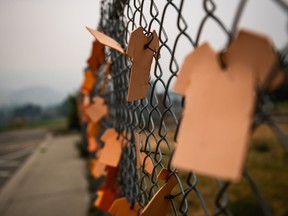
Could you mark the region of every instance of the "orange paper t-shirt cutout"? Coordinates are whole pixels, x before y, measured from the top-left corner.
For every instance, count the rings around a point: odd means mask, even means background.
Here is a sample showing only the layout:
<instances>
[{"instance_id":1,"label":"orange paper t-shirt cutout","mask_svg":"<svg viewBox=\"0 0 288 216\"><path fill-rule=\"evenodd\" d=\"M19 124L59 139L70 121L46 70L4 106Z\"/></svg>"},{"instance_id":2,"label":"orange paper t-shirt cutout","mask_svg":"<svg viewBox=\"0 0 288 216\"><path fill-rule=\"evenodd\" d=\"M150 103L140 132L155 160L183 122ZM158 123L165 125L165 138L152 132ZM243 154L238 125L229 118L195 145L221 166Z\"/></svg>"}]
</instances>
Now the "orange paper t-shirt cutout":
<instances>
[{"instance_id":1,"label":"orange paper t-shirt cutout","mask_svg":"<svg viewBox=\"0 0 288 216\"><path fill-rule=\"evenodd\" d=\"M105 170L107 173L106 178L102 185L100 186L99 191L99 198L97 198L96 203L99 209L106 211L108 210L114 201L117 197L118 191L117 192L116 181L118 172L118 168L108 166L107 165Z\"/></svg>"},{"instance_id":2,"label":"orange paper t-shirt cutout","mask_svg":"<svg viewBox=\"0 0 288 216\"><path fill-rule=\"evenodd\" d=\"M263 88L271 89L272 90L276 88L284 81L283 77L284 77L282 69L278 69L279 65L278 58L277 54L273 48L269 39L263 35L249 31L245 30L241 30L226 51L222 56L224 63L228 65L235 62L245 65L251 68L256 80L258 85ZM186 67L186 64L183 64L181 68L174 86L174 91L181 95L185 95L191 80L191 69L198 66L197 62L201 61L202 55L200 54L201 50L196 50L198 51L186 57L191 61L191 67ZM192 59L191 55L195 55Z\"/></svg>"},{"instance_id":3,"label":"orange paper t-shirt cutout","mask_svg":"<svg viewBox=\"0 0 288 216\"><path fill-rule=\"evenodd\" d=\"M134 208L131 209L131 205L124 196L123 198L116 199L111 206L108 211L112 216L137 216L137 214L140 208L139 204L134 204Z\"/></svg>"},{"instance_id":4,"label":"orange paper t-shirt cutout","mask_svg":"<svg viewBox=\"0 0 288 216\"><path fill-rule=\"evenodd\" d=\"M191 81L187 89L184 113L180 127L177 140L178 141L172 163L177 167L195 171L202 174L215 176L233 180L239 179L241 175L247 148L247 144L250 133L251 117L253 112L255 96L255 79L254 74L251 68L236 62L229 62L225 71L220 67L218 53L212 50L208 44L203 44L192 53L187 56L182 67L184 71L190 69Z\"/></svg>"},{"instance_id":5,"label":"orange paper t-shirt cutout","mask_svg":"<svg viewBox=\"0 0 288 216\"><path fill-rule=\"evenodd\" d=\"M97 191L97 196L98 196L94 203L95 206L99 208L99 209L104 211L108 211L108 210L113 203L117 198L117 196L114 191L108 190L101 190Z\"/></svg>"},{"instance_id":6,"label":"orange paper t-shirt cutout","mask_svg":"<svg viewBox=\"0 0 288 216\"><path fill-rule=\"evenodd\" d=\"M127 100L132 101L144 98L147 94L148 86L149 79L151 66L154 53L157 53L159 48L159 39L155 30L149 37L144 35L142 27L139 27L132 32L129 41L127 48L126 54L132 59L132 65L129 84L128 91ZM145 47L145 45L150 47Z\"/></svg>"},{"instance_id":7,"label":"orange paper t-shirt cutout","mask_svg":"<svg viewBox=\"0 0 288 216\"><path fill-rule=\"evenodd\" d=\"M106 177L104 182L103 183L100 187L101 189L115 191L116 193L117 189L116 184L118 172L118 167L116 167L106 166L105 169ZM100 161L99 163L101 164Z\"/></svg>"},{"instance_id":8,"label":"orange paper t-shirt cutout","mask_svg":"<svg viewBox=\"0 0 288 216\"><path fill-rule=\"evenodd\" d=\"M283 77L283 71L279 67L279 58L277 54L272 45L272 43L266 36L253 32L246 30L240 30L235 40L234 39L226 52L223 56L224 61L228 64L236 61L252 68L257 80L258 85L264 88L275 88L279 85L285 80L280 78ZM271 85L270 82L274 82Z\"/></svg>"},{"instance_id":9,"label":"orange paper t-shirt cutout","mask_svg":"<svg viewBox=\"0 0 288 216\"><path fill-rule=\"evenodd\" d=\"M173 174L168 180L155 194L143 210L141 214L141 216L150 216L154 215L161 216L165 216L167 213L170 206L171 206L170 201L170 200L166 198L171 192L177 183L177 180ZM162 171L161 171L158 176L158 177L162 175ZM167 173L167 170L163 170L163 172Z\"/></svg>"},{"instance_id":10,"label":"orange paper t-shirt cutout","mask_svg":"<svg viewBox=\"0 0 288 216\"><path fill-rule=\"evenodd\" d=\"M120 53L125 54L125 52L124 50L119 43L112 38L108 36L103 33L88 27L86 27L89 32L101 43L120 52Z\"/></svg>"},{"instance_id":11,"label":"orange paper t-shirt cutout","mask_svg":"<svg viewBox=\"0 0 288 216\"><path fill-rule=\"evenodd\" d=\"M159 50L159 39L155 30L150 36L144 36L142 27L135 29L131 34L128 45L126 51L122 48L120 44L112 38L100 32L87 27L88 31L101 43L110 47L116 50L125 55L129 56L132 60L132 65L130 77L128 90L127 101L132 101L141 99L145 97L147 93L148 87L149 78L151 66L154 53L156 53L158 58L160 58Z\"/></svg>"},{"instance_id":12,"label":"orange paper t-shirt cutout","mask_svg":"<svg viewBox=\"0 0 288 216\"><path fill-rule=\"evenodd\" d=\"M88 140L88 152L95 152L97 150L98 146L97 142L95 137L89 137Z\"/></svg>"},{"instance_id":13,"label":"orange paper t-shirt cutout","mask_svg":"<svg viewBox=\"0 0 288 216\"><path fill-rule=\"evenodd\" d=\"M92 47L91 54L87 62L89 66L92 71L96 71L104 61L105 55L104 51L104 47L98 40L94 41Z\"/></svg>"},{"instance_id":14,"label":"orange paper t-shirt cutout","mask_svg":"<svg viewBox=\"0 0 288 216\"><path fill-rule=\"evenodd\" d=\"M100 163L97 159L91 171L92 175L97 178L99 178L99 177L107 174L106 169L106 165L101 163Z\"/></svg>"},{"instance_id":15,"label":"orange paper t-shirt cutout","mask_svg":"<svg viewBox=\"0 0 288 216\"><path fill-rule=\"evenodd\" d=\"M87 132L88 144L88 150L89 152L93 152L97 150L98 148L98 144L96 140L96 137L99 132L100 126L100 124L98 123L90 122L87 127L86 134Z\"/></svg>"},{"instance_id":16,"label":"orange paper t-shirt cutout","mask_svg":"<svg viewBox=\"0 0 288 216\"><path fill-rule=\"evenodd\" d=\"M94 103L87 107L85 110L86 115L87 115L92 122L97 122L108 113L108 108L104 103L104 99L103 99L99 97L94 97L93 100Z\"/></svg>"},{"instance_id":17,"label":"orange paper t-shirt cutout","mask_svg":"<svg viewBox=\"0 0 288 216\"><path fill-rule=\"evenodd\" d=\"M96 137L96 136L99 132L100 128L100 124L96 122L90 122L87 127L86 131L87 135L87 137Z\"/></svg>"},{"instance_id":18,"label":"orange paper t-shirt cutout","mask_svg":"<svg viewBox=\"0 0 288 216\"><path fill-rule=\"evenodd\" d=\"M101 154L99 158L99 162L113 167L117 167L122 153L121 141L116 139L118 135L117 132L112 128L106 130L102 137L102 139L105 143Z\"/></svg>"},{"instance_id":19,"label":"orange paper t-shirt cutout","mask_svg":"<svg viewBox=\"0 0 288 216\"><path fill-rule=\"evenodd\" d=\"M84 78L81 88L81 92L84 94L89 94L90 92L93 88L95 83L95 79L94 72L92 70L88 69L86 70L85 70L84 74Z\"/></svg>"}]
</instances>

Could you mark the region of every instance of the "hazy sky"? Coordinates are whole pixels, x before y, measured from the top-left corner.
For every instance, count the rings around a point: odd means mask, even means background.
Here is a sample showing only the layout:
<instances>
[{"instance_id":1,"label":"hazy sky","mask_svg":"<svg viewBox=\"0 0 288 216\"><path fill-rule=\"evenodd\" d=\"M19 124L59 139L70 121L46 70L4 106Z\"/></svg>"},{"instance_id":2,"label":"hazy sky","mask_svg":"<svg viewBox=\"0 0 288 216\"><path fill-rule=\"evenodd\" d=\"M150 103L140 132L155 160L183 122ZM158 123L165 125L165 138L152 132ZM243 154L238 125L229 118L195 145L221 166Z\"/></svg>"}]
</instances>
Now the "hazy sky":
<instances>
[{"instance_id":1,"label":"hazy sky","mask_svg":"<svg viewBox=\"0 0 288 216\"><path fill-rule=\"evenodd\" d=\"M19 89L30 86L39 86L44 85L60 91L66 93L79 88L82 78L82 71L85 66L85 62L90 52L92 37L85 28L85 26L96 27L99 20L100 0L27 0L0 0L0 90L12 90ZM240 25L269 35L278 48L283 47L287 41L287 31L288 25L287 14L282 10L271 0L249 0L242 17ZM192 35L199 26L192 23L203 15L202 4L202 0L186 0L184 10L188 15L188 23L190 27ZM217 13L227 26L231 26L232 18L236 7L239 1L233 0L215 0L218 6ZM216 35L217 31L211 22L211 27L205 28L203 40L209 40L218 49L226 39L220 34ZM188 53L190 48L183 45L181 49L181 53L182 57ZM162 0L156 0L159 10L166 1ZM167 31L174 31L170 24L170 20L167 20ZM168 16L173 19L176 16Z\"/></svg>"},{"instance_id":2,"label":"hazy sky","mask_svg":"<svg viewBox=\"0 0 288 216\"><path fill-rule=\"evenodd\" d=\"M13 90L33 86L47 86L65 93L79 87L82 77L82 70L85 66L85 62L89 54L93 38L91 36L85 28L85 26L96 27L99 19L99 0L26 0L0 0L0 89Z\"/></svg>"}]
</instances>

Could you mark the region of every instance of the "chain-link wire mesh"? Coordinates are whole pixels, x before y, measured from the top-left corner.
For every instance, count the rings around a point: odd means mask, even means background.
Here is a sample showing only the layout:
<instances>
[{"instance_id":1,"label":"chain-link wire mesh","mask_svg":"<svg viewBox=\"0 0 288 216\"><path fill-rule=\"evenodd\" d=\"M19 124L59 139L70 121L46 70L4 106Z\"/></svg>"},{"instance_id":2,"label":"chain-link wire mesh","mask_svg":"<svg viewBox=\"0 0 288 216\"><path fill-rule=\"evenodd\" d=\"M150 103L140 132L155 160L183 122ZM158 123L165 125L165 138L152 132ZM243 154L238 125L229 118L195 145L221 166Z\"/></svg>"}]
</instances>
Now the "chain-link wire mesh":
<instances>
[{"instance_id":1,"label":"chain-link wire mesh","mask_svg":"<svg viewBox=\"0 0 288 216\"><path fill-rule=\"evenodd\" d=\"M110 75L103 96L109 108L109 116L101 120L101 134L107 127L114 127L122 138L123 151L120 162L117 182L123 196L125 196L131 204L138 203L143 208L163 184L156 177L162 168L168 169L176 178L178 183L168 198L172 208L171 215L232 215L228 205L228 191L231 183L215 179L217 189L210 193L213 208L211 210L211 201L206 200L198 186L202 180L193 172L188 173L177 171L171 164L178 127L181 121L181 115L184 99L170 91L179 70L179 65L187 52L183 50L183 46L189 50L195 48L205 37L205 29L210 27L211 22L222 33L224 40L224 47L228 45L236 32L238 23L244 8L246 1L239 1L229 23L224 23L217 14L217 1L208 0L196 1L191 4L188 0L168 0L164 1L146 0L101 0L101 15L98 29L118 41L122 46L126 48L131 31L141 26L146 34L156 30L159 37L161 58L154 58L151 70L151 75L149 83L149 90L146 98L132 102L127 102L126 99L131 63L126 57L111 49L105 48L106 61L111 60ZM268 93L259 90L258 104L254 122L254 130L261 124L266 123L272 127L276 134L288 148L287 137L270 115L270 110L271 101ZM148 174L142 166L140 170L136 170L136 150L135 133L140 133L141 151L145 152L153 161L153 170L152 175ZM246 167L243 175L249 185L261 208L263 215L271 215L272 213L247 168ZM187 6L197 4L203 10L197 18L198 24L190 27L190 21L196 18ZM282 66L287 69L287 58L288 48L279 52ZM284 1L275 1L275 4L279 4L279 10L283 10L288 14L287 5ZM102 66L97 72L98 82L102 83L104 78L104 70ZM94 95L99 93L100 85L95 84Z\"/></svg>"}]
</instances>

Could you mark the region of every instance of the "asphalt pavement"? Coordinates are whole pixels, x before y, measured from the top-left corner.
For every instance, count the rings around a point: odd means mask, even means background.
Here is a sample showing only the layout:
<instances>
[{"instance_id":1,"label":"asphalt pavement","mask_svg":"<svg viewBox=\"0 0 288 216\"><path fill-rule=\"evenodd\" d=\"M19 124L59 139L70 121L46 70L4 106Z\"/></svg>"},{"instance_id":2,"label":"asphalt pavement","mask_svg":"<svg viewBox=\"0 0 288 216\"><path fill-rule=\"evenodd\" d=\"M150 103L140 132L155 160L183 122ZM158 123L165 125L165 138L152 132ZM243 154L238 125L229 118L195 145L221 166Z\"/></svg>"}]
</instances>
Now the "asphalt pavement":
<instances>
[{"instance_id":1,"label":"asphalt pavement","mask_svg":"<svg viewBox=\"0 0 288 216\"><path fill-rule=\"evenodd\" d=\"M0 190L2 186L3 187L6 182L12 177L15 172L33 152L33 151L45 137L47 133L48 133L46 129L26 129L24 130L19 130L0 133Z\"/></svg>"},{"instance_id":2,"label":"asphalt pavement","mask_svg":"<svg viewBox=\"0 0 288 216\"><path fill-rule=\"evenodd\" d=\"M12 167L12 164L19 165L6 181L0 189L0 216L61 216L65 215L74 216L83 216L87 215L89 204L89 200L88 183L85 176L86 168L85 161L79 157L79 153L74 144L81 138L78 134L59 135L55 136L44 131L40 131L17 132L0 136L1 144L1 156L3 160ZM25 158L21 161L17 154ZM15 134L20 136L17 138L13 138ZM18 163L14 162L11 161L18 161Z\"/></svg>"}]
</instances>

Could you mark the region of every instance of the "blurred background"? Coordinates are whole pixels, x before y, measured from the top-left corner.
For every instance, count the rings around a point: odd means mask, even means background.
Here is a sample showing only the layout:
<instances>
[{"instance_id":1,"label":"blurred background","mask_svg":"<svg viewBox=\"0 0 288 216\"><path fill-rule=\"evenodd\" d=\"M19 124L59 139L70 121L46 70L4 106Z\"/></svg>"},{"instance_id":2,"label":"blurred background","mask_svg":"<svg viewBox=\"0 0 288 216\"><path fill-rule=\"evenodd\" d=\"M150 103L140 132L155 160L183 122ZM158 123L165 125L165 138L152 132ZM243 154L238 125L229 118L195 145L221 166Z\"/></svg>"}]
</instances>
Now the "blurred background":
<instances>
[{"instance_id":1,"label":"blurred background","mask_svg":"<svg viewBox=\"0 0 288 216\"><path fill-rule=\"evenodd\" d=\"M59 120L65 116L67 109L67 104L65 102L69 94L74 94L79 88L82 78L82 71L85 66L85 62L90 52L92 37L87 33L86 26L91 26L95 27L98 22L99 16L99 1L92 0L82 1L77 0L72 2L67 0L55 1L38 1L34 0L22 1L17 0L13 1L4 0L0 2L0 65L0 130L4 130L10 127L22 127L37 123L42 124L46 121Z\"/></svg>"},{"instance_id":2,"label":"blurred background","mask_svg":"<svg viewBox=\"0 0 288 216\"><path fill-rule=\"evenodd\" d=\"M82 81L82 72L89 54L93 38L86 30L85 26L94 27L99 23L100 2L95 0L75 1L62 0L57 2L45 0L41 1L33 0L22 1L18 0L13 1L1 0L0 5L0 111L0 130L23 127L38 124L51 123L51 120L61 123L67 112L67 103L68 95L75 94ZM258 1L250 1L247 5L241 18L239 26L263 33L268 35L279 51L287 48L287 36L288 26L287 15L280 5L274 3L274 1L264 0L261 4L261 10ZM209 23L205 28L200 42L208 41L218 50L222 48L227 39L215 24ZM201 9L202 2L198 1L194 3L186 3L183 13L193 13L193 19L188 20L188 32L195 36L198 29L200 20L204 13ZM216 1L217 5L216 13L225 25L230 26L237 7L238 1L222 1ZM180 63L191 48L181 43L176 54ZM172 37L177 34L167 20L165 28L168 34ZM169 66L169 59L163 59L164 67ZM165 1L157 3L159 8L165 5ZM169 72L162 78L167 81ZM172 41L167 41L168 46L172 46ZM161 93L163 89L156 89Z\"/></svg>"},{"instance_id":3,"label":"blurred background","mask_svg":"<svg viewBox=\"0 0 288 216\"><path fill-rule=\"evenodd\" d=\"M44 0L40 2L36 0L19 1L0 0L0 26L1 30L0 39L0 130L5 130L12 127L21 127L31 123L44 123L43 120L59 119L65 116L67 109L66 100L69 94L73 94L78 90L82 80L82 72L91 49L92 36L86 31L85 26L95 27L99 21L99 13L100 1L90 0L83 1L77 0L73 1L63 0L57 2ZM263 33L269 36L278 49L283 50L287 45L287 29L288 23L285 11L272 1L261 1L261 9L258 1L249 1L240 21L240 26ZM216 25L208 23L204 31L201 41L207 40L217 49L222 48L227 39ZM216 13L226 25L230 25L237 6L238 1L217 1L217 8ZM202 2L186 3L183 14L193 12L193 19L188 20L189 32L194 36L199 26L198 22L204 13L200 9ZM181 44L176 54L180 62L191 48ZM173 36L173 25L169 26L169 22L164 22L166 31ZM157 3L159 9L166 1ZM170 66L168 57L165 65ZM169 78L168 72L166 76L164 80ZM158 89L159 93L164 90Z\"/></svg>"},{"instance_id":4,"label":"blurred background","mask_svg":"<svg viewBox=\"0 0 288 216\"><path fill-rule=\"evenodd\" d=\"M68 130L80 129L75 104L75 97L82 81L82 72L91 49L92 38L85 28L87 26L95 27L98 22L100 6L98 0L81 0L40 1L34 0L20 1L0 0L0 7L0 215L84 215L87 210L88 201L85 197L87 189L85 174L85 164L81 160L75 147L78 136ZM51 138L51 134L55 135L71 133L61 138ZM46 145L58 146L55 150L48 150ZM36 164L30 165L31 160L36 160Z\"/></svg>"},{"instance_id":5,"label":"blurred background","mask_svg":"<svg viewBox=\"0 0 288 216\"><path fill-rule=\"evenodd\" d=\"M94 0L63 0L55 1L41 0L0 0L0 191L26 159L31 155L42 140L47 138L47 134L52 133L56 136L73 132L80 129L76 106L76 99L83 77L83 73L94 39L85 27L96 28L100 17L100 0ZM255 170L256 177L268 201L277 209L277 214L288 215L287 205L288 199L287 167L288 157L276 136L269 127L263 126L256 131L251 142L248 166ZM249 1L242 15L239 26L253 30L267 35L278 50L288 49L288 13L272 0L258 1ZM274 102L272 110L273 115L281 125L284 130L288 131L288 82L280 88L270 94L271 98ZM256 212L254 202L248 192L248 184L243 182L232 187L232 199L237 200L231 204L242 216L248 212L240 209L251 209L250 215ZM186 5L182 12L186 14L193 14L193 19L187 20L189 28L187 32L194 37L199 28L199 23L205 12L202 9L202 1L192 1L186 0ZM200 42L208 40L216 50L221 50L228 39L219 31L219 27L208 22ZM220 0L216 1L217 5L216 13L226 26L230 26L239 1L228 1ZM172 11L164 27L168 34L173 38L177 33L171 24L177 14ZM213 190L211 181L204 178L200 184L209 203L214 202L208 198ZM181 64L183 59L192 48L182 43L176 53L177 59ZM81 200L82 192L87 186L79 175L69 190L81 184L81 193L74 193ZM165 52L161 59L164 71L169 71L169 58L165 59ZM175 97L175 108L180 115L181 109L181 99ZM67 140L53 141L53 143L74 143L78 140L73 137ZM162 101L164 89L160 87L156 89L158 100ZM63 204L77 207L77 203L84 206L87 198L84 203L73 201ZM48 208L59 205L59 200L51 203L45 201ZM65 214L82 215L71 208L69 213L66 206ZM71 175L66 175L63 181L60 189L71 179ZM166 1L157 1L157 6L160 10L165 6ZM20 215L21 210L13 212L6 209L7 215ZM162 78L166 83L171 74L163 74ZM40 178L39 182L49 182L49 177ZM66 171L75 169L72 162L70 168L65 167ZM273 187L268 187L271 180L275 180ZM166 45L173 47L173 41L168 41ZM33 215L30 210L22 215ZM69 160L70 156L65 158L61 152L61 158ZM79 170L85 170L85 166L79 166ZM54 160L58 163L53 156L47 161ZM1 212L1 192L0 194L0 216ZM173 142L172 131L169 138ZM275 159L274 163L270 164L271 158ZM53 182L53 174L48 174ZM48 189L41 194L49 193ZM32 192L27 189L29 196ZM25 209L32 209L31 205ZM39 204L38 209L44 206ZM162 112L164 108L159 106ZM274 198L280 195L280 199ZM57 212L63 213L61 209Z\"/></svg>"}]
</instances>

